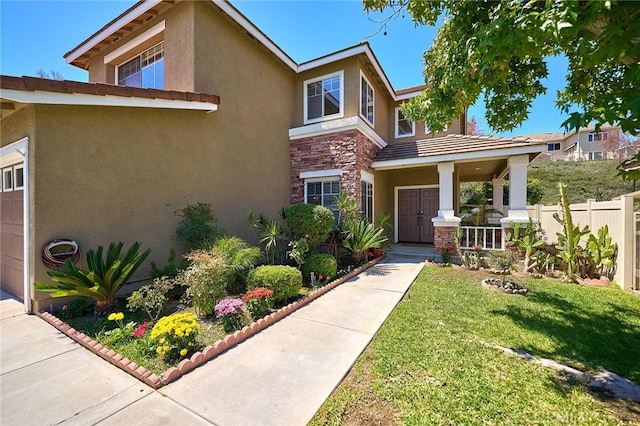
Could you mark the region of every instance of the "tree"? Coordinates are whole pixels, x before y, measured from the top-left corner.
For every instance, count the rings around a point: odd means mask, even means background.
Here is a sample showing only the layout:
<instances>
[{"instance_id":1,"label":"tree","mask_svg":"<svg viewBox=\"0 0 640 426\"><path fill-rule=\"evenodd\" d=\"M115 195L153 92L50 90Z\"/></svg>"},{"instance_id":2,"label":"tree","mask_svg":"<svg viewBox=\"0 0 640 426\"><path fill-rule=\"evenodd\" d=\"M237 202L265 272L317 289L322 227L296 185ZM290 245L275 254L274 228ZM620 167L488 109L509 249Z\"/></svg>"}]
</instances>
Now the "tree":
<instances>
[{"instance_id":1,"label":"tree","mask_svg":"<svg viewBox=\"0 0 640 426\"><path fill-rule=\"evenodd\" d=\"M403 107L405 114L414 121L423 120L435 131L442 130L443 124L457 117L484 93L487 124L496 131L509 131L527 119L532 100L547 91L542 81L548 76L546 57L564 55L570 60L566 88L558 93L557 106L570 116L563 124L569 131L592 123L620 125L625 132L636 134L640 126L640 2L612 1L524 1L518 0L482 2L449 0L435 1L411 0L364 0L365 9L383 11L389 6L394 10L393 17L401 10L411 14L416 24L434 25L444 18L432 46L424 55L426 89Z\"/></svg>"},{"instance_id":2,"label":"tree","mask_svg":"<svg viewBox=\"0 0 640 426\"><path fill-rule=\"evenodd\" d=\"M482 135L484 134L483 130L477 120L475 116L471 116L467 121L466 126L466 134L469 135Z\"/></svg>"},{"instance_id":3,"label":"tree","mask_svg":"<svg viewBox=\"0 0 640 426\"><path fill-rule=\"evenodd\" d=\"M40 78L58 80L63 80L64 78L61 73L57 72L59 71L52 70L49 72L47 72L41 69L37 71L36 76Z\"/></svg>"}]
</instances>

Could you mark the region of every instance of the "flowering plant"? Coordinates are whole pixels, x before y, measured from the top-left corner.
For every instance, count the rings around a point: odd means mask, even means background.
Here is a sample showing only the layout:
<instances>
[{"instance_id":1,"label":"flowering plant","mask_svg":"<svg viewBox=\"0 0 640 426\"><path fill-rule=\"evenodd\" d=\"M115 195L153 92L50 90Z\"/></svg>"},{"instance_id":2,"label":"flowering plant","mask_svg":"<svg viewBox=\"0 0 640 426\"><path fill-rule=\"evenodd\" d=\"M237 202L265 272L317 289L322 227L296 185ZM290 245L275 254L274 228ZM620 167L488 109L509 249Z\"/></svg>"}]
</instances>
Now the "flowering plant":
<instances>
[{"instance_id":1,"label":"flowering plant","mask_svg":"<svg viewBox=\"0 0 640 426\"><path fill-rule=\"evenodd\" d=\"M244 307L244 303L241 299L233 298L227 298L220 301L214 308L216 315L216 317L221 319L225 332L230 332L238 330L242 327L242 308Z\"/></svg>"},{"instance_id":2,"label":"flowering plant","mask_svg":"<svg viewBox=\"0 0 640 426\"><path fill-rule=\"evenodd\" d=\"M112 313L107 317L108 321L112 321L116 323L117 327L111 330L101 332L100 334L106 344L114 343L120 340L127 340L131 338L135 327L136 323L132 321L125 324L124 321L124 313L119 312L117 313Z\"/></svg>"},{"instance_id":3,"label":"flowering plant","mask_svg":"<svg viewBox=\"0 0 640 426\"><path fill-rule=\"evenodd\" d=\"M454 247L450 245L448 245L443 247L441 251L442 259L443 263L448 264L451 262L451 257L454 251Z\"/></svg>"},{"instance_id":4,"label":"flowering plant","mask_svg":"<svg viewBox=\"0 0 640 426\"><path fill-rule=\"evenodd\" d=\"M482 251L482 247L478 245L476 245L472 247L472 251L474 252L478 252Z\"/></svg>"},{"instance_id":5,"label":"flowering plant","mask_svg":"<svg viewBox=\"0 0 640 426\"><path fill-rule=\"evenodd\" d=\"M152 327L151 336L156 353L162 356L168 361L177 360L187 356L199 349L198 332L200 327L197 321L197 316L192 313L178 313L163 317Z\"/></svg>"},{"instance_id":6,"label":"flowering plant","mask_svg":"<svg viewBox=\"0 0 640 426\"><path fill-rule=\"evenodd\" d=\"M145 322L139 326L134 330L133 335L134 338L138 338L143 337L146 331L148 324L149 323Z\"/></svg>"},{"instance_id":7,"label":"flowering plant","mask_svg":"<svg viewBox=\"0 0 640 426\"><path fill-rule=\"evenodd\" d=\"M240 298L246 305L252 317L252 319L257 320L269 314L273 301L273 291L263 287L259 287L248 292Z\"/></svg>"}]
</instances>

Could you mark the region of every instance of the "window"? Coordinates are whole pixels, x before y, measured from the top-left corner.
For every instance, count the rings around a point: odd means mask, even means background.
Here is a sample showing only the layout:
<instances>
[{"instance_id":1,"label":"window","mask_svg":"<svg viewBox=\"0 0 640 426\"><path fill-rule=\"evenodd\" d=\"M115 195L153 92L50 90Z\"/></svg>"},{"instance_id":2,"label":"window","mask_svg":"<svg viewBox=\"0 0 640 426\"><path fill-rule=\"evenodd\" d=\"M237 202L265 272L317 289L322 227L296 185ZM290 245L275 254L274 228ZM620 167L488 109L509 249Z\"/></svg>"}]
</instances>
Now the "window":
<instances>
[{"instance_id":1,"label":"window","mask_svg":"<svg viewBox=\"0 0 640 426\"><path fill-rule=\"evenodd\" d=\"M361 179L361 206L362 214L371 224L373 221L373 184L370 182Z\"/></svg>"},{"instance_id":2,"label":"window","mask_svg":"<svg viewBox=\"0 0 640 426\"><path fill-rule=\"evenodd\" d=\"M373 126L374 122L374 90L365 77L361 72L361 87L360 112L363 117Z\"/></svg>"},{"instance_id":3,"label":"window","mask_svg":"<svg viewBox=\"0 0 640 426\"><path fill-rule=\"evenodd\" d=\"M314 180L309 180L305 182L306 187L305 202L310 204L321 205L332 211L337 220L338 213L337 200L340 191L339 178L337 177L332 177L330 178Z\"/></svg>"},{"instance_id":4,"label":"window","mask_svg":"<svg viewBox=\"0 0 640 426\"><path fill-rule=\"evenodd\" d=\"M18 165L13 167L13 176L14 190L20 190L24 188L24 165Z\"/></svg>"},{"instance_id":5,"label":"window","mask_svg":"<svg viewBox=\"0 0 640 426\"><path fill-rule=\"evenodd\" d=\"M406 137L415 135L415 123L413 123L406 118L400 107L395 108L396 138Z\"/></svg>"},{"instance_id":6,"label":"window","mask_svg":"<svg viewBox=\"0 0 640 426\"><path fill-rule=\"evenodd\" d=\"M547 150L550 151L557 151L561 149L561 144L559 143L549 143L547 147Z\"/></svg>"},{"instance_id":7,"label":"window","mask_svg":"<svg viewBox=\"0 0 640 426\"><path fill-rule=\"evenodd\" d=\"M588 152L588 159L591 160L602 160L603 158L603 153L600 151L597 151L593 152Z\"/></svg>"},{"instance_id":8,"label":"window","mask_svg":"<svg viewBox=\"0 0 640 426\"><path fill-rule=\"evenodd\" d=\"M135 86L133 87L164 89L164 42L160 42L117 68L117 75L118 85Z\"/></svg>"},{"instance_id":9,"label":"window","mask_svg":"<svg viewBox=\"0 0 640 426\"><path fill-rule=\"evenodd\" d=\"M343 113L343 104L342 100L343 86L343 71L304 82L304 93L305 101L304 105L305 111L305 124L311 122L320 121L327 118L335 116L341 116Z\"/></svg>"},{"instance_id":10,"label":"window","mask_svg":"<svg viewBox=\"0 0 640 426\"><path fill-rule=\"evenodd\" d=\"M9 167L2 170L2 190L5 192L12 191L13 189L13 173L12 168Z\"/></svg>"},{"instance_id":11,"label":"window","mask_svg":"<svg viewBox=\"0 0 640 426\"><path fill-rule=\"evenodd\" d=\"M591 142L604 141L608 140L608 132L603 132L595 133L597 132L593 132L588 134L588 141Z\"/></svg>"}]
</instances>

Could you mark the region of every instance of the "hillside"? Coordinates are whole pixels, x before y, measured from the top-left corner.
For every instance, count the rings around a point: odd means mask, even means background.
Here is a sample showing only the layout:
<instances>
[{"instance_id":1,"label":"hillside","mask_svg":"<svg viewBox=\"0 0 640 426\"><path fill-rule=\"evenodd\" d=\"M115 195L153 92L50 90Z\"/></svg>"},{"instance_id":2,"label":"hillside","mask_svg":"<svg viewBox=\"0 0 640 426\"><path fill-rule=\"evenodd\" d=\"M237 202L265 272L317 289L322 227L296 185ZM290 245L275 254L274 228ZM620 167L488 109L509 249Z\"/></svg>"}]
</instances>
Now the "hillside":
<instances>
[{"instance_id":1,"label":"hillside","mask_svg":"<svg viewBox=\"0 0 640 426\"><path fill-rule=\"evenodd\" d=\"M579 162L549 161L538 161L530 164L528 170L528 178L540 179L543 196L541 204L550 205L559 202L557 183L562 182L567 185L567 192L570 203L582 203L589 199L594 199L598 201L610 200L614 197L634 191L632 182L626 182L616 175L616 167L618 162L614 160L606 161Z\"/></svg>"}]
</instances>

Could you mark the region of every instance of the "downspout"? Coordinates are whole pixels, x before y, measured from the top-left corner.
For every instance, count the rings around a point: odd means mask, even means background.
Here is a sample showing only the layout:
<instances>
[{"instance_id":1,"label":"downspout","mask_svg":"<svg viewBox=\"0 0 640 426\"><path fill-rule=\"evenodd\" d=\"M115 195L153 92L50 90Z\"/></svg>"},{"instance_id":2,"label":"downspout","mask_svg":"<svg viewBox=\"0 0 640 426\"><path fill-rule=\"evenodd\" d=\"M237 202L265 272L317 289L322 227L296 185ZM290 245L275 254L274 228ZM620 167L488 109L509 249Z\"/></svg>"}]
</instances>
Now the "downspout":
<instances>
[{"instance_id":1,"label":"downspout","mask_svg":"<svg viewBox=\"0 0 640 426\"><path fill-rule=\"evenodd\" d=\"M27 136L24 141L22 150L18 149L24 158L24 165L25 173L23 173L23 257L23 298L25 313L31 313L32 306L31 299L30 267L31 263L30 254L30 230L31 226L29 204L30 196L30 181L29 177L31 169L29 162L29 140Z\"/></svg>"}]
</instances>

